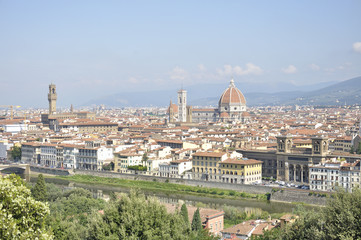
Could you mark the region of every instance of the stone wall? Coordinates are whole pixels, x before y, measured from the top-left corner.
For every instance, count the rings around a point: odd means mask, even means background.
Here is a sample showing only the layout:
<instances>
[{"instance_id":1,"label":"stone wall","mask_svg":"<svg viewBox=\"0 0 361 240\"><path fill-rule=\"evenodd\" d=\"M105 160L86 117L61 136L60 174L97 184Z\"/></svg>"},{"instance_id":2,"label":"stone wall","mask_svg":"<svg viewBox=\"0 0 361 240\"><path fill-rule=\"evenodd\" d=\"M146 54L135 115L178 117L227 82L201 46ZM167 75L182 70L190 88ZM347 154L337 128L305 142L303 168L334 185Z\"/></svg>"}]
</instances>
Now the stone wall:
<instances>
[{"instance_id":1,"label":"stone wall","mask_svg":"<svg viewBox=\"0 0 361 240\"><path fill-rule=\"evenodd\" d=\"M41 173L55 175L60 175L65 176L70 175L72 171L71 170L59 169L49 168L34 166L30 166L31 173L32 172Z\"/></svg>"},{"instance_id":2,"label":"stone wall","mask_svg":"<svg viewBox=\"0 0 361 240\"><path fill-rule=\"evenodd\" d=\"M278 191L274 192L272 192L271 197L271 201L292 202L302 202L307 204L318 205L325 205L327 201L328 197L326 197L324 192L311 192L316 194L309 195L311 191L306 190L286 189L282 190L277 188ZM322 195L324 196L322 196L318 196L318 193Z\"/></svg>"}]
</instances>

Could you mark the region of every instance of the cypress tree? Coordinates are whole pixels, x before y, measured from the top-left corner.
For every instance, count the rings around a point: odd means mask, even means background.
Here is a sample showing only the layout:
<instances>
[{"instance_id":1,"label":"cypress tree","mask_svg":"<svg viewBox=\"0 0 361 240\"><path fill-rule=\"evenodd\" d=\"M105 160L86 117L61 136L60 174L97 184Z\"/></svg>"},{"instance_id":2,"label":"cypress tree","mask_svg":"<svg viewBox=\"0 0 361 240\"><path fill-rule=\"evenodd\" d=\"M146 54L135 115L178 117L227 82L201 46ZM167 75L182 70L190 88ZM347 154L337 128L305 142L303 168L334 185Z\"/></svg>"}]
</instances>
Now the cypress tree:
<instances>
[{"instance_id":1,"label":"cypress tree","mask_svg":"<svg viewBox=\"0 0 361 240\"><path fill-rule=\"evenodd\" d=\"M356 152L357 154L361 154L361 142L359 142L358 147Z\"/></svg>"},{"instance_id":2,"label":"cypress tree","mask_svg":"<svg viewBox=\"0 0 361 240\"><path fill-rule=\"evenodd\" d=\"M192 226L192 231L198 232L202 230L202 225L199 209L198 207L194 214L192 221L191 228Z\"/></svg>"},{"instance_id":3,"label":"cypress tree","mask_svg":"<svg viewBox=\"0 0 361 240\"><path fill-rule=\"evenodd\" d=\"M184 220L184 223L185 221L187 227L189 227L189 223L188 210L186 204L184 203L181 208L181 209L180 213Z\"/></svg>"},{"instance_id":4,"label":"cypress tree","mask_svg":"<svg viewBox=\"0 0 361 240\"><path fill-rule=\"evenodd\" d=\"M46 201L47 199L47 192L44 178L42 174L39 174L38 177L37 181L35 185L32 189L32 194L35 200L40 201Z\"/></svg>"}]
</instances>

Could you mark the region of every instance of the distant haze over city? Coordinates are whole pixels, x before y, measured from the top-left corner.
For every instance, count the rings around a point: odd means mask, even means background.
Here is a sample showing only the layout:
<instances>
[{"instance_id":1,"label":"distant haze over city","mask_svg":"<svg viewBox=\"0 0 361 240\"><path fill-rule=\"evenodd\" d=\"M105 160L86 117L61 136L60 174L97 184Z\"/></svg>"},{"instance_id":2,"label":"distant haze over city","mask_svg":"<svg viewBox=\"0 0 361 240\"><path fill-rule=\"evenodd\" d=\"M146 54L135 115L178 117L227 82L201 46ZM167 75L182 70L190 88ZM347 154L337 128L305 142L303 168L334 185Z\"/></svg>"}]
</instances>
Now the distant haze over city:
<instances>
[{"instance_id":1,"label":"distant haze over city","mask_svg":"<svg viewBox=\"0 0 361 240\"><path fill-rule=\"evenodd\" d=\"M249 104L257 105L271 99L270 103L297 104L288 94L269 95L273 93L294 92L300 104L318 101L326 105L325 99L333 92L342 90L343 94L330 97L330 105L341 102L350 103L348 94L360 99L361 69L361 24L361 1L195 1L138 1L134 2L110 1L0 1L0 70L1 88L0 101L2 105L20 105L24 107L47 107L48 84L56 83L59 107L81 106L95 104L105 104L113 106L145 106L149 105L166 106L171 99L175 100L177 90L183 87L188 91L189 102L194 105L212 105L226 88L233 76L236 85L244 94ZM351 79L356 79L345 88L336 84ZM316 94L323 97L315 98Z\"/></svg>"}]
</instances>

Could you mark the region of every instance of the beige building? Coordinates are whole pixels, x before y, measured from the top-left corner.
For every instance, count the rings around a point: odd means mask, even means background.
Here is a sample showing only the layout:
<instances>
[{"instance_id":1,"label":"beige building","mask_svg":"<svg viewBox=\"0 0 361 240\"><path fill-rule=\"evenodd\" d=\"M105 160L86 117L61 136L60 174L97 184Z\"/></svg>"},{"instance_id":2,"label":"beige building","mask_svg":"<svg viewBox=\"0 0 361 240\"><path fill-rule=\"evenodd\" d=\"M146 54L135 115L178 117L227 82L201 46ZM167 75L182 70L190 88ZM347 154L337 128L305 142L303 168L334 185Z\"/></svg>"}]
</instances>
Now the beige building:
<instances>
[{"instance_id":1,"label":"beige building","mask_svg":"<svg viewBox=\"0 0 361 240\"><path fill-rule=\"evenodd\" d=\"M128 166L132 166L141 165L142 163L142 155L132 151L130 151L124 150L126 151L119 152L115 152L114 155L114 165L115 163L114 171L117 172L125 172L128 170Z\"/></svg>"},{"instance_id":2,"label":"beige building","mask_svg":"<svg viewBox=\"0 0 361 240\"><path fill-rule=\"evenodd\" d=\"M74 122L60 123L59 126L60 129L68 129L68 130L77 132L82 133L91 133L95 132L100 133L117 132L118 130L118 125L119 124L115 123L100 121L87 121L83 122Z\"/></svg>"}]
</instances>

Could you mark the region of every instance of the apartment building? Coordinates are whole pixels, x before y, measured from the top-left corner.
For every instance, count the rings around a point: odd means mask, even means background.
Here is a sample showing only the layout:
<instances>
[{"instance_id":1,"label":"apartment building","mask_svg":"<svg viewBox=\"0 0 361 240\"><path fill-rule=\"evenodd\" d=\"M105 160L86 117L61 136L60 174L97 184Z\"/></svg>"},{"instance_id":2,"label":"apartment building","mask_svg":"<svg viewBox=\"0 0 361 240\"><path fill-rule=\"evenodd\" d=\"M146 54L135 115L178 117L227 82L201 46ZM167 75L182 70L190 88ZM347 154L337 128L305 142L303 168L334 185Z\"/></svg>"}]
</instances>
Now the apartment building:
<instances>
[{"instance_id":1,"label":"apartment building","mask_svg":"<svg viewBox=\"0 0 361 240\"><path fill-rule=\"evenodd\" d=\"M228 183L237 183L246 184L257 183L261 183L262 179L262 161L251 159L239 159L227 159L219 164L219 169L221 173L221 181Z\"/></svg>"},{"instance_id":2,"label":"apartment building","mask_svg":"<svg viewBox=\"0 0 361 240\"><path fill-rule=\"evenodd\" d=\"M353 163L349 163L344 161L343 162L337 161L330 161L322 163L315 165L310 165L310 190L331 191L335 190L339 187L343 188L347 191L351 192L354 187L358 187L360 184L360 162L359 160Z\"/></svg>"},{"instance_id":3,"label":"apartment building","mask_svg":"<svg viewBox=\"0 0 361 240\"><path fill-rule=\"evenodd\" d=\"M119 152L115 152L114 155L114 161L115 165L114 170L116 172L126 172L128 168L128 166L132 166L141 165L142 163L142 154L138 154L138 153L134 151L130 151L124 150L126 151Z\"/></svg>"},{"instance_id":4,"label":"apartment building","mask_svg":"<svg viewBox=\"0 0 361 240\"><path fill-rule=\"evenodd\" d=\"M164 163L159 165L159 174L161 177L176 178L182 178L185 172L191 170L192 168L192 161L188 160L173 160L175 161L171 161L168 163Z\"/></svg>"}]
</instances>

